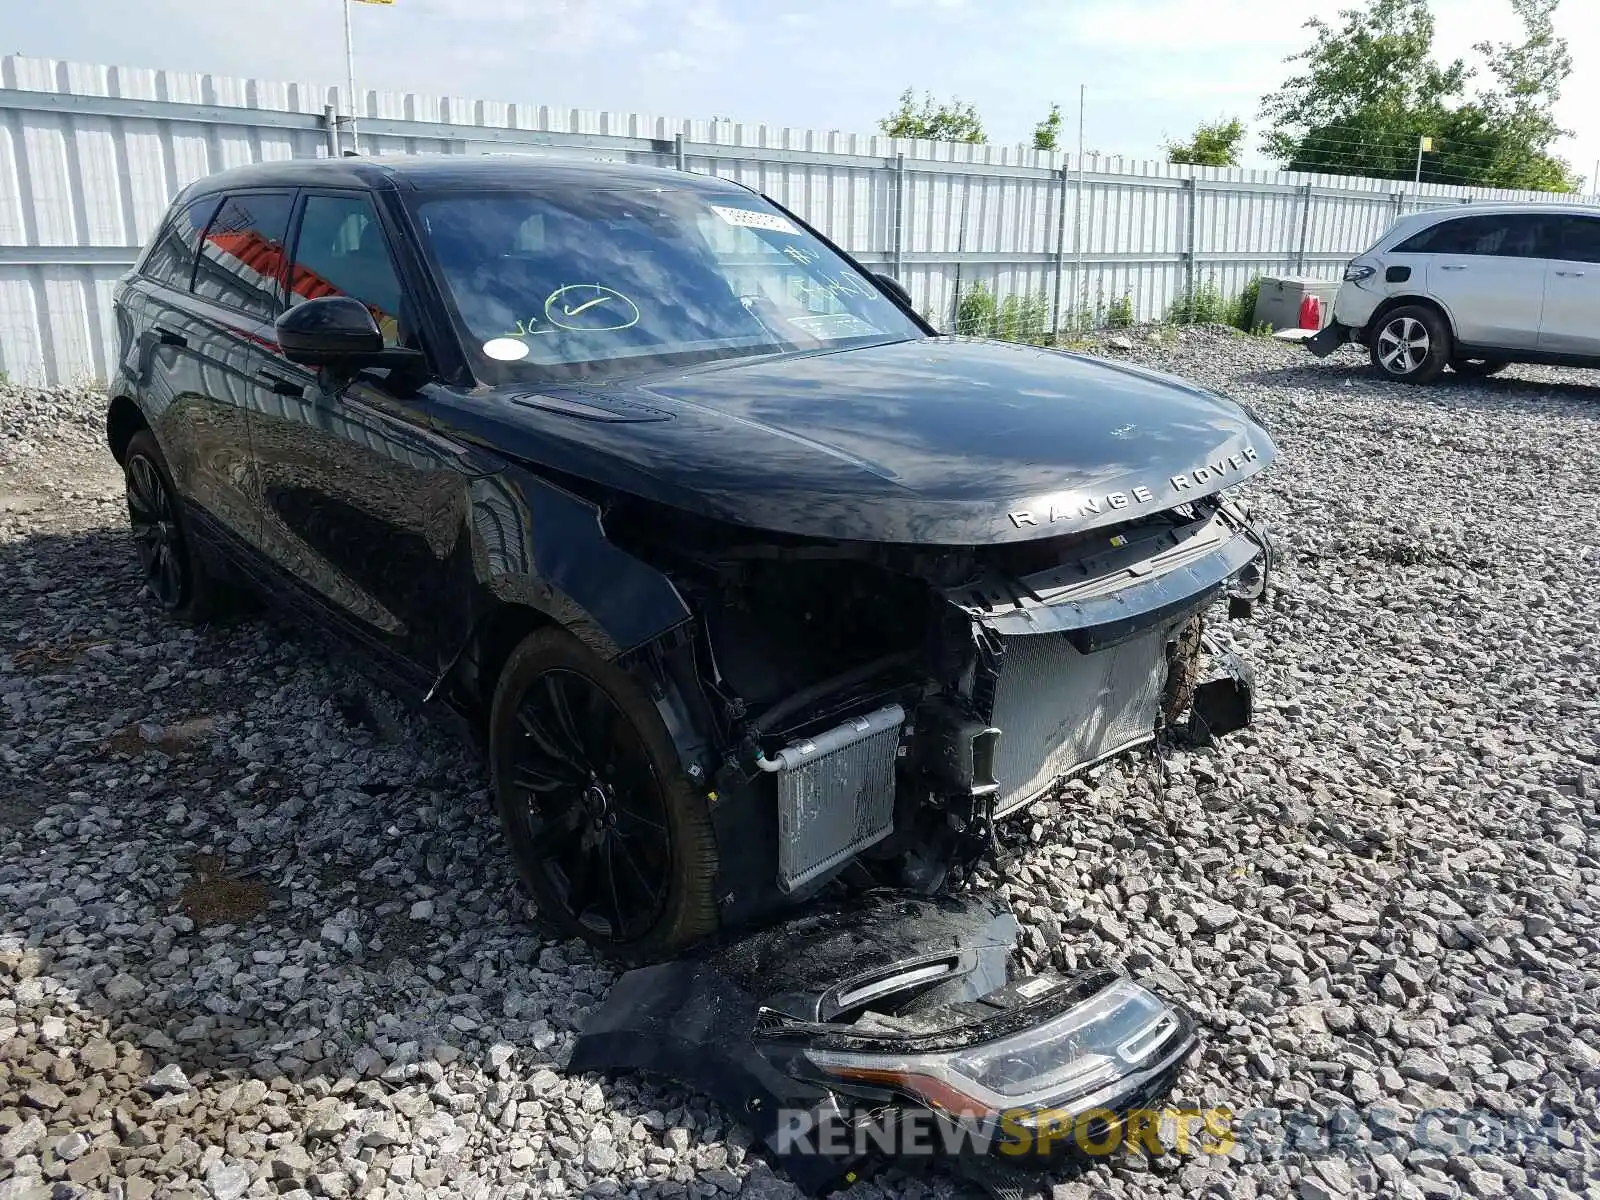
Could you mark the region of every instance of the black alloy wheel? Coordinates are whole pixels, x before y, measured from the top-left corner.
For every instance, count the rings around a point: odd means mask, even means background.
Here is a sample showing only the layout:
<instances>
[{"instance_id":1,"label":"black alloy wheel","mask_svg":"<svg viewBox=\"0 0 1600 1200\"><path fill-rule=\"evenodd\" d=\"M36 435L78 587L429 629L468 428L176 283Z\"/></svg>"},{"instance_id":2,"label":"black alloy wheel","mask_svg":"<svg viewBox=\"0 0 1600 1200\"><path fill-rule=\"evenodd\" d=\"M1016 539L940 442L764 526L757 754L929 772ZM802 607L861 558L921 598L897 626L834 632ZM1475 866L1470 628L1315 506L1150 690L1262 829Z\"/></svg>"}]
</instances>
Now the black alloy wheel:
<instances>
[{"instance_id":1,"label":"black alloy wheel","mask_svg":"<svg viewBox=\"0 0 1600 1200\"><path fill-rule=\"evenodd\" d=\"M672 860L665 800L641 740L615 703L595 682L569 669L544 672L526 692L516 712L522 734L513 753L512 783L525 794L519 814L526 837L566 918L608 942L630 942L649 929L661 914L671 880Z\"/></svg>"},{"instance_id":2,"label":"black alloy wheel","mask_svg":"<svg viewBox=\"0 0 1600 1200\"><path fill-rule=\"evenodd\" d=\"M175 503L154 463L142 453L129 454L125 468L129 521L147 588L165 610L176 611L184 599L188 574L185 551L177 524Z\"/></svg>"},{"instance_id":3,"label":"black alloy wheel","mask_svg":"<svg viewBox=\"0 0 1600 1200\"><path fill-rule=\"evenodd\" d=\"M209 619L214 611L216 590L190 540L180 497L157 441L147 428L132 436L123 454L123 460L129 521L145 589L165 612L182 621L198 624Z\"/></svg>"},{"instance_id":4,"label":"black alloy wheel","mask_svg":"<svg viewBox=\"0 0 1600 1200\"><path fill-rule=\"evenodd\" d=\"M686 776L650 694L625 671L599 658L563 630L543 629L530 634L512 654L499 675L490 722L490 747L497 807L520 873L543 921L564 936L578 936L612 956L635 962L675 953L716 930L717 916L712 898L718 862L705 791Z\"/></svg>"}]
</instances>

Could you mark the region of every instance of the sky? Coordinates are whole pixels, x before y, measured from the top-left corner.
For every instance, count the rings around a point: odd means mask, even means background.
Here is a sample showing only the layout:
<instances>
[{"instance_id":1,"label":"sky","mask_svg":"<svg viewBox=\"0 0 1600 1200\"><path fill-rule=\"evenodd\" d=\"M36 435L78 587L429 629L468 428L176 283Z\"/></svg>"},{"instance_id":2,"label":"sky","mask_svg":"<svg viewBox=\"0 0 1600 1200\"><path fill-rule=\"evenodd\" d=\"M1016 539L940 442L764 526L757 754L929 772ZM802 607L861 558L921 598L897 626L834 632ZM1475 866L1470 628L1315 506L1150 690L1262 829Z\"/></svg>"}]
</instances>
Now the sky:
<instances>
[{"instance_id":1,"label":"sky","mask_svg":"<svg viewBox=\"0 0 1600 1200\"><path fill-rule=\"evenodd\" d=\"M392 6L352 4L359 87L471 98L872 134L907 86L974 103L993 143L1024 142L1053 101L1064 108L1063 149L1075 145L1079 85L1087 86L1085 148L1139 159L1159 157L1164 139L1186 135L1199 121L1238 114L1251 126L1244 166L1271 166L1258 149L1256 115L1261 97L1290 74L1282 59L1309 43L1308 16L1336 19L1337 2L1296 0L396 0ZM269 80L343 82L342 0L0 0L0 52L95 63L207 72ZM1582 16L1598 0L1566 0L1556 19L1576 61L1557 115L1574 134L1555 148L1584 176L1593 176L1600 156L1600 22ZM1441 57L1470 56L1474 41L1511 39L1518 31L1508 0L1433 0Z\"/></svg>"}]
</instances>

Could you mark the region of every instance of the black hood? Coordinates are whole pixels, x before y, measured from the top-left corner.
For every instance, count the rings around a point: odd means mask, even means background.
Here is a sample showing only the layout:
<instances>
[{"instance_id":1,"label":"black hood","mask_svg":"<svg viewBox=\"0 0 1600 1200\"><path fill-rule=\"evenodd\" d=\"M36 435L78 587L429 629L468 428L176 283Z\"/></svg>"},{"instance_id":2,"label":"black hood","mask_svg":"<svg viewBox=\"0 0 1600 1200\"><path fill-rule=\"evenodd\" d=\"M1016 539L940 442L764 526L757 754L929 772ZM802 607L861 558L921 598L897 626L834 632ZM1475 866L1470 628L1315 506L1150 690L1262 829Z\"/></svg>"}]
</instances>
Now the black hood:
<instances>
[{"instance_id":1,"label":"black hood","mask_svg":"<svg viewBox=\"0 0 1600 1200\"><path fill-rule=\"evenodd\" d=\"M1054 535L1123 521L1231 486L1268 465L1275 452L1270 436L1235 403L1180 380L1097 358L1004 343L939 337L814 355L725 361L706 367L536 392L507 389L441 396L440 418L465 436L561 471L691 511L756 528L828 538L938 544L982 544Z\"/></svg>"}]
</instances>

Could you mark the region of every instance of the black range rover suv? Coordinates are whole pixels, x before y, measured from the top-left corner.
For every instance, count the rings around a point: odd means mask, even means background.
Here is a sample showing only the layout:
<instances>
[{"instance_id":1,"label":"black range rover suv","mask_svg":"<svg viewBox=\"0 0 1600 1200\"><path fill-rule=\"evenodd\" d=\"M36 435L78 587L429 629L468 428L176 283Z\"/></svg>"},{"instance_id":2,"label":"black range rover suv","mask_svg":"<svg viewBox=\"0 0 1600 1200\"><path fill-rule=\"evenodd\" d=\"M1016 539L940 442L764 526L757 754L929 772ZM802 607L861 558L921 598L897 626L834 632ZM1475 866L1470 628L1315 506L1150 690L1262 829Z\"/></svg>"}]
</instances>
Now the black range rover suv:
<instances>
[{"instance_id":1,"label":"black range rover suv","mask_svg":"<svg viewBox=\"0 0 1600 1200\"><path fill-rule=\"evenodd\" d=\"M178 617L202 621L230 587L259 592L365 649L399 692L455 713L482 738L509 847L544 919L623 957L658 957L816 894L822 887L888 884L931 892L990 843L994 824L1077 770L1150 740L1191 710L1216 732L1247 718L1249 688L1238 676L1202 686L1200 612L1224 594L1242 609L1263 590L1270 545L1227 492L1274 458L1269 435L1236 403L1182 381L1050 349L937 336L893 279L869 274L790 212L728 180L622 165L481 157L277 162L226 171L186 188L114 301L119 344L106 429L127 480L130 522L150 593Z\"/></svg>"}]
</instances>

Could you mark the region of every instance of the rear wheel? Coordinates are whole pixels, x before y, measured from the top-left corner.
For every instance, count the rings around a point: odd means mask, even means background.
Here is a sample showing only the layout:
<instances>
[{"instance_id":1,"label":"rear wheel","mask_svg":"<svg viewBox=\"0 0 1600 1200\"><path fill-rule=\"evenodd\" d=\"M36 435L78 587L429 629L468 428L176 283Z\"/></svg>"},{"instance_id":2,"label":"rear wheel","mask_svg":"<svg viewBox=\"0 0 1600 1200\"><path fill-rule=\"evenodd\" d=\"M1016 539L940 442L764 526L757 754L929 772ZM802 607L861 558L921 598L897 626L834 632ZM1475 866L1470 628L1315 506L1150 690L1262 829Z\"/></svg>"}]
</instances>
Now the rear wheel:
<instances>
[{"instance_id":1,"label":"rear wheel","mask_svg":"<svg viewBox=\"0 0 1600 1200\"><path fill-rule=\"evenodd\" d=\"M706 797L686 776L651 698L629 674L599 658L563 631L546 629L531 633L509 657L497 685L490 722L491 757L497 806L521 876L545 922L562 935L580 937L604 952L631 962L670 955L707 936L718 927L713 892L718 862Z\"/></svg>"},{"instance_id":2,"label":"rear wheel","mask_svg":"<svg viewBox=\"0 0 1600 1200\"><path fill-rule=\"evenodd\" d=\"M129 522L142 572L144 589L164 610L180 620L202 622L212 614L214 590L190 537L178 492L154 434L143 429L131 436L123 456Z\"/></svg>"},{"instance_id":3,"label":"rear wheel","mask_svg":"<svg viewBox=\"0 0 1600 1200\"><path fill-rule=\"evenodd\" d=\"M1450 361L1450 368L1458 374L1470 377L1486 377L1496 374L1509 365L1508 360L1487 358L1455 358Z\"/></svg>"},{"instance_id":4,"label":"rear wheel","mask_svg":"<svg viewBox=\"0 0 1600 1200\"><path fill-rule=\"evenodd\" d=\"M1452 337L1448 325L1436 310L1422 305L1408 305L1393 310L1376 323L1369 337L1369 350L1373 367L1384 377L1405 382L1421 384L1435 380L1450 361Z\"/></svg>"}]
</instances>

